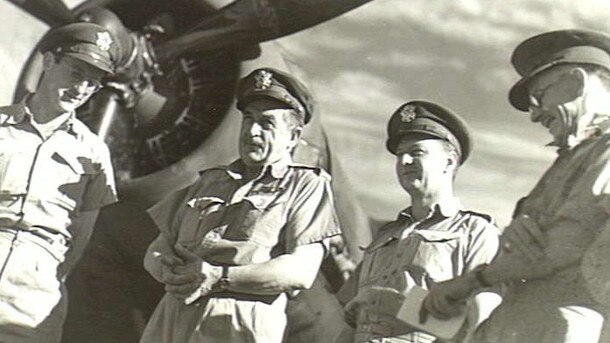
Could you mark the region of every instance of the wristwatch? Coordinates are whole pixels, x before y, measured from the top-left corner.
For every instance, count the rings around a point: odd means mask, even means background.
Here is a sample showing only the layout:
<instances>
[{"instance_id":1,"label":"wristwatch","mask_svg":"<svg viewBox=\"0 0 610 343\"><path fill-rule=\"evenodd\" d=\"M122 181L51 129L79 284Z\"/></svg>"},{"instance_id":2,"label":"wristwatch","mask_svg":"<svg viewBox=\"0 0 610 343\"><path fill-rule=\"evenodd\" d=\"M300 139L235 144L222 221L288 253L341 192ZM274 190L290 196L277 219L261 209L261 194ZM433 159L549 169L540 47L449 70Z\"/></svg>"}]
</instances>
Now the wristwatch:
<instances>
[{"instance_id":1,"label":"wristwatch","mask_svg":"<svg viewBox=\"0 0 610 343\"><path fill-rule=\"evenodd\" d=\"M224 291L227 290L230 284L230 280L228 274L229 270L229 266L222 265L222 271L220 279L219 279L215 285L214 285L216 289L220 291Z\"/></svg>"}]
</instances>

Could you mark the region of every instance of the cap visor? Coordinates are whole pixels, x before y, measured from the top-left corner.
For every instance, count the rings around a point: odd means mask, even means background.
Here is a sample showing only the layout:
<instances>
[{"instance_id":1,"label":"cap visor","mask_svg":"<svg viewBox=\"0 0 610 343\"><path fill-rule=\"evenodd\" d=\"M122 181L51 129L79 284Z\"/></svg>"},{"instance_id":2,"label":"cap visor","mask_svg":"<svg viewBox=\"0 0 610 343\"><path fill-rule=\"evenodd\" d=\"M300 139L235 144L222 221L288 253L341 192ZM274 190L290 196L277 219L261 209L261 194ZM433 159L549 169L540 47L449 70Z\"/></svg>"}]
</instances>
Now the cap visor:
<instances>
[{"instance_id":1,"label":"cap visor","mask_svg":"<svg viewBox=\"0 0 610 343\"><path fill-rule=\"evenodd\" d=\"M63 52L63 55L70 56L74 58L78 59L99 69L111 74L115 74L111 67L105 63L86 54L75 52Z\"/></svg>"},{"instance_id":2,"label":"cap visor","mask_svg":"<svg viewBox=\"0 0 610 343\"><path fill-rule=\"evenodd\" d=\"M282 99L282 96L277 94L274 92L255 92L239 100L238 108L244 108L248 104L254 101L259 100L269 100L277 104L278 108L293 109L293 107Z\"/></svg>"},{"instance_id":3,"label":"cap visor","mask_svg":"<svg viewBox=\"0 0 610 343\"><path fill-rule=\"evenodd\" d=\"M527 112L529 109L529 96L527 88L527 84L531 78L527 77L524 77L514 84L510 90L508 96L510 104L515 108L521 111Z\"/></svg>"}]
</instances>

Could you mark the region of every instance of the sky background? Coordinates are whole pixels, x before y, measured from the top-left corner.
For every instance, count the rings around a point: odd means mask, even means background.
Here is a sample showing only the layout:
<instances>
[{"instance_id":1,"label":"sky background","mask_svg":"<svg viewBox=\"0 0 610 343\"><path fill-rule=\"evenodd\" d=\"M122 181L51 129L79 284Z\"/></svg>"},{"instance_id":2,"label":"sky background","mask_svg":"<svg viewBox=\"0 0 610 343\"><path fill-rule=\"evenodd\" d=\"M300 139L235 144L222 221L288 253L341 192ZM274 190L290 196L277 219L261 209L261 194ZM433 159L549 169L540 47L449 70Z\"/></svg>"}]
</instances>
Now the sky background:
<instances>
[{"instance_id":1,"label":"sky background","mask_svg":"<svg viewBox=\"0 0 610 343\"><path fill-rule=\"evenodd\" d=\"M527 115L510 108L507 99L507 90L518 79L509 62L511 51L519 42L532 35L553 29L582 28L610 31L610 2L606 0L376 0L341 17L279 40L290 55L306 72L311 86L317 98L323 124L331 141L333 153L337 155L351 182L366 213L377 219L392 219L398 211L408 205L408 198L397 182L394 173L394 159L385 149L385 126L392 112L402 103L415 99L426 99L441 103L462 115L470 124L474 141L473 153L458 175L456 191L466 208L491 214L502 225L507 224L515 202L529 191L554 158L554 149L545 147L550 138L545 130L529 123ZM0 10L0 104L10 104L18 74L35 43L46 30L46 26L29 17L6 1L1 1ZM71 7L81 1L66 1Z\"/></svg>"}]
</instances>

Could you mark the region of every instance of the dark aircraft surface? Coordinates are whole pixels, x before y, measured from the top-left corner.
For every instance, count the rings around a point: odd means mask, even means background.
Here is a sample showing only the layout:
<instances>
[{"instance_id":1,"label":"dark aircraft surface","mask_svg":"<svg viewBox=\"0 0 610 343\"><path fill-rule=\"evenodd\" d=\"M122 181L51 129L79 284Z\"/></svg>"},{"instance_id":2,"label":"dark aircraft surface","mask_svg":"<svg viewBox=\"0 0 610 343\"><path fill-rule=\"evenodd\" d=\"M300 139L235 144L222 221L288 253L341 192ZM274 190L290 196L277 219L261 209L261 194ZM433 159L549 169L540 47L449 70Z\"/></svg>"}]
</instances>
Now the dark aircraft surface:
<instances>
[{"instance_id":1,"label":"dark aircraft surface","mask_svg":"<svg viewBox=\"0 0 610 343\"><path fill-rule=\"evenodd\" d=\"M255 0L222 1L184 0L89 0L70 10L60 0L9 0L52 27L75 21L93 21L117 33L123 51L118 74L105 82L105 86L78 114L79 118L106 140L111 150L121 202L104 209L101 213L89 246L80 263L68 278L69 312L64 331L64 342L135 342L163 292L163 288L142 269L144 251L158 232L144 211L167 194L192 182L200 170L234 160L238 156L236 146L240 115L234 108L233 92L236 80L257 67L272 66L306 77L271 40L309 27L361 5L371 0L305 0L283 1ZM289 326L286 342L319 342L333 338L343 326L342 311L333 295L359 257L358 246L365 245L370 238L368 222L330 149L317 112L313 122L306 128L302 142L295 153L295 161L324 167L332 174L340 220L345 232L343 239L336 242L313 288L301 294L291 302L289 309ZM21 74L14 97L16 101L35 87L40 73L41 56L33 52Z\"/></svg>"}]
</instances>

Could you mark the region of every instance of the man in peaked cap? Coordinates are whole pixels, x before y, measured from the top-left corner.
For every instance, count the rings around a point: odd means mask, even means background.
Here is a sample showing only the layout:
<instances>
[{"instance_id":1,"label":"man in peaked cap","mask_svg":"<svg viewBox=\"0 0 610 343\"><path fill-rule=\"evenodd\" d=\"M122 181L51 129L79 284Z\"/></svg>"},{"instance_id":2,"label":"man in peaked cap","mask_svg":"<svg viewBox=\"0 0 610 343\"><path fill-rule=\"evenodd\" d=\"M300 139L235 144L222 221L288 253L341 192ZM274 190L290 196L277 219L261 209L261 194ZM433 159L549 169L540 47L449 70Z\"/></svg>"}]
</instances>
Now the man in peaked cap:
<instances>
[{"instance_id":1,"label":"man in peaked cap","mask_svg":"<svg viewBox=\"0 0 610 343\"><path fill-rule=\"evenodd\" d=\"M204 170L194 184L169 196L150 209L149 213L161 232L150 246L144 260L145 267L154 278L165 285L166 292L152 316L141 339L143 343L161 342L191 343L252 342L281 343L286 323L285 311L288 293L311 287L327 249L330 238L340 233L334 207L329 175L322 169L293 164L291 154L299 140L304 126L312 118L313 110L310 94L301 83L288 74L271 68L262 68L254 71L240 81L237 87L237 106L243 115L239 138L239 159L229 165Z\"/></svg>"},{"instance_id":2,"label":"man in peaked cap","mask_svg":"<svg viewBox=\"0 0 610 343\"><path fill-rule=\"evenodd\" d=\"M552 145L558 147L558 158L542 177L531 193L518 202L511 222L502 235L502 254L486 267L466 276L436 286L426 301L426 308L436 315L443 315L452 310L452 304L480 287L507 283L508 291L502 303L476 333L473 342L597 343L604 320L601 305L608 304L608 222L610 218L610 66L610 36L603 33L580 30L563 30L544 33L528 39L518 46L512 55L512 63L521 77L508 94L510 103L520 111L529 111L531 121L547 128L553 137Z\"/></svg>"},{"instance_id":3,"label":"man in peaked cap","mask_svg":"<svg viewBox=\"0 0 610 343\"><path fill-rule=\"evenodd\" d=\"M411 101L399 107L389 119L386 146L389 152L396 156L396 174L401 185L411 198L411 205L399 213L397 219L381 227L372 242L364 251L364 257L356 272L339 293L340 302L345 303L346 322L356 329L352 342L434 342L436 337L399 321L396 317L408 291L415 287L429 289L434 283L453 278L473 270L491 261L497 251L499 243L499 232L489 216L470 211L462 210L460 203L453 190L454 178L459 167L469 156L471 149L471 139L465 122L454 112L437 104L426 101ZM498 302L498 297L488 292L477 294L469 304L469 322L455 337L463 337L473 331L476 326Z\"/></svg>"},{"instance_id":4,"label":"man in peaked cap","mask_svg":"<svg viewBox=\"0 0 610 343\"><path fill-rule=\"evenodd\" d=\"M65 278L83 252L100 208L117 200L108 146L75 117L75 110L87 101L100 87L102 78L112 72L118 49L113 35L100 26L87 23L77 23L58 28L47 34L38 45L43 56L43 72L35 93L27 95L20 103L0 108L0 219L0 321L0 341L17 343L34 342L59 342L66 310Z\"/></svg>"}]
</instances>

